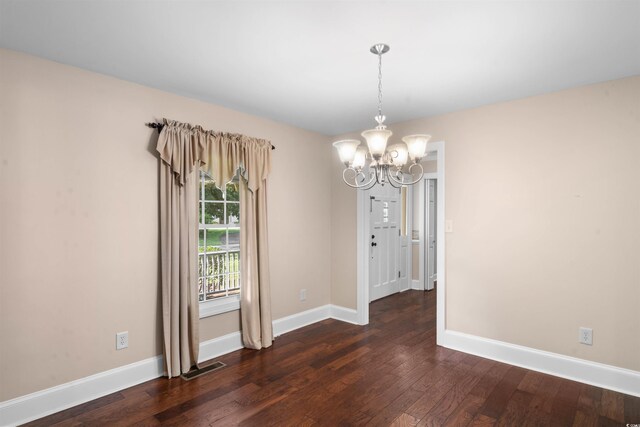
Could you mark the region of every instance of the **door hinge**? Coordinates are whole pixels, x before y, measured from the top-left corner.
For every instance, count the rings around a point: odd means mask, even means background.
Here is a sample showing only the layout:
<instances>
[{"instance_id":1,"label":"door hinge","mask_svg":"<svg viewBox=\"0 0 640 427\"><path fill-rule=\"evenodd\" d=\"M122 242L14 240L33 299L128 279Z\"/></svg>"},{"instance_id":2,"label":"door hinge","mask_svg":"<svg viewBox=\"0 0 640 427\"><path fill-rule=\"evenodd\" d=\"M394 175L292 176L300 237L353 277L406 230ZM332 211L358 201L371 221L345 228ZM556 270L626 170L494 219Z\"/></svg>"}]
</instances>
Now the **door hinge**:
<instances>
[{"instance_id":1,"label":"door hinge","mask_svg":"<svg viewBox=\"0 0 640 427\"><path fill-rule=\"evenodd\" d=\"M401 272L399 270L398 272L398 278L402 277L401 276Z\"/></svg>"}]
</instances>

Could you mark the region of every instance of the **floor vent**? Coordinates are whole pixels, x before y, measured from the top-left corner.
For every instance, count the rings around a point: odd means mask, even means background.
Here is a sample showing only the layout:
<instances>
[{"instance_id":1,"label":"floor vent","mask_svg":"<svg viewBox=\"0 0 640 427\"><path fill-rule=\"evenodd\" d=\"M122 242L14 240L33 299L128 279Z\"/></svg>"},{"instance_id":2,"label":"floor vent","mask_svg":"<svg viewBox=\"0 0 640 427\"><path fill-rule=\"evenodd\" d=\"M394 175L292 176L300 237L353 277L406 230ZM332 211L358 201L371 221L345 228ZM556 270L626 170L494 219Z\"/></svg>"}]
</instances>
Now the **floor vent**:
<instances>
[{"instance_id":1,"label":"floor vent","mask_svg":"<svg viewBox=\"0 0 640 427\"><path fill-rule=\"evenodd\" d=\"M213 363L204 367L192 370L186 373L181 375L182 378L187 381L198 377L203 375L220 369L226 366L224 363L217 361Z\"/></svg>"}]
</instances>

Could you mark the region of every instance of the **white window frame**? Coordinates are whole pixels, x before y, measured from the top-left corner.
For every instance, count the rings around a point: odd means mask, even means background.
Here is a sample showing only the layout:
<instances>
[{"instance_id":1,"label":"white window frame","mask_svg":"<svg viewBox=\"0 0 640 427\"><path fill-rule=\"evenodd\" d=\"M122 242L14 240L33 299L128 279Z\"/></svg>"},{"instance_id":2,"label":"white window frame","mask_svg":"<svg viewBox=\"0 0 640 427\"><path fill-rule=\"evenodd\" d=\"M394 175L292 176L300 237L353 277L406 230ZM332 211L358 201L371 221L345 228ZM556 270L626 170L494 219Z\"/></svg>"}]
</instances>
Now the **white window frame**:
<instances>
[{"instance_id":1,"label":"white window frame","mask_svg":"<svg viewBox=\"0 0 640 427\"><path fill-rule=\"evenodd\" d=\"M229 312L239 310L240 308L240 294L235 294L233 295L226 296L200 302L199 303L199 318L201 319ZM198 198L198 204L200 207L200 203L203 199L201 197L204 190L200 176L198 182L198 191L200 195ZM223 193L226 199L226 183L225 185ZM208 229L221 228L227 228L225 227L207 227ZM225 206L225 213L226 211L226 205L229 201L224 200ZM198 228L200 231L200 222Z\"/></svg>"},{"instance_id":2,"label":"white window frame","mask_svg":"<svg viewBox=\"0 0 640 427\"><path fill-rule=\"evenodd\" d=\"M240 294L230 295L232 296L221 297L211 300L204 301L199 303L199 318L201 319L212 316L238 310L240 309Z\"/></svg>"}]
</instances>

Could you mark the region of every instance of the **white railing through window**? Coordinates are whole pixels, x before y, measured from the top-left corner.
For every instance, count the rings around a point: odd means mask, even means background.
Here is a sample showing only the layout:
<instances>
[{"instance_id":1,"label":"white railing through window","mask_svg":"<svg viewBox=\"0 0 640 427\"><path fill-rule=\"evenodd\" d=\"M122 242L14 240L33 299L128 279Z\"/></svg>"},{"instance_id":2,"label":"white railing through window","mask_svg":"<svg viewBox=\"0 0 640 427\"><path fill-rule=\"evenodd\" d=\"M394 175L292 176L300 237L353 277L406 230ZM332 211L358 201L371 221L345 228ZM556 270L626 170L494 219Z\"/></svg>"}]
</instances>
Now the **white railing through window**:
<instances>
[{"instance_id":1,"label":"white railing through window","mask_svg":"<svg viewBox=\"0 0 640 427\"><path fill-rule=\"evenodd\" d=\"M213 251L204 253L199 255L199 300L204 301L220 297L232 295L239 293L240 289L239 251Z\"/></svg>"}]
</instances>

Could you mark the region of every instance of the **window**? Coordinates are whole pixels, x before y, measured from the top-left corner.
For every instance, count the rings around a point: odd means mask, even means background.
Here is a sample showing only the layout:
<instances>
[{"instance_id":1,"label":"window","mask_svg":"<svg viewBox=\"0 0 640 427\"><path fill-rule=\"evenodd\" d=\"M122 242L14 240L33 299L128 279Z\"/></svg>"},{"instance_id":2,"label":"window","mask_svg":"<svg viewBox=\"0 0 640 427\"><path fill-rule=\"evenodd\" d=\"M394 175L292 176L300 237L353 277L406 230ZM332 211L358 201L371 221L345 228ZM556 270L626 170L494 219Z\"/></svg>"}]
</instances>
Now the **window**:
<instances>
[{"instance_id":1,"label":"window","mask_svg":"<svg viewBox=\"0 0 640 427\"><path fill-rule=\"evenodd\" d=\"M201 171L200 175L198 208L199 216L198 269L199 274L198 285L201 318L239 308L240 276L240 230L239 221L240 213L238 176L225 186L225 191L221 190L207 174Z\"/></svg>"}]
</instances>

